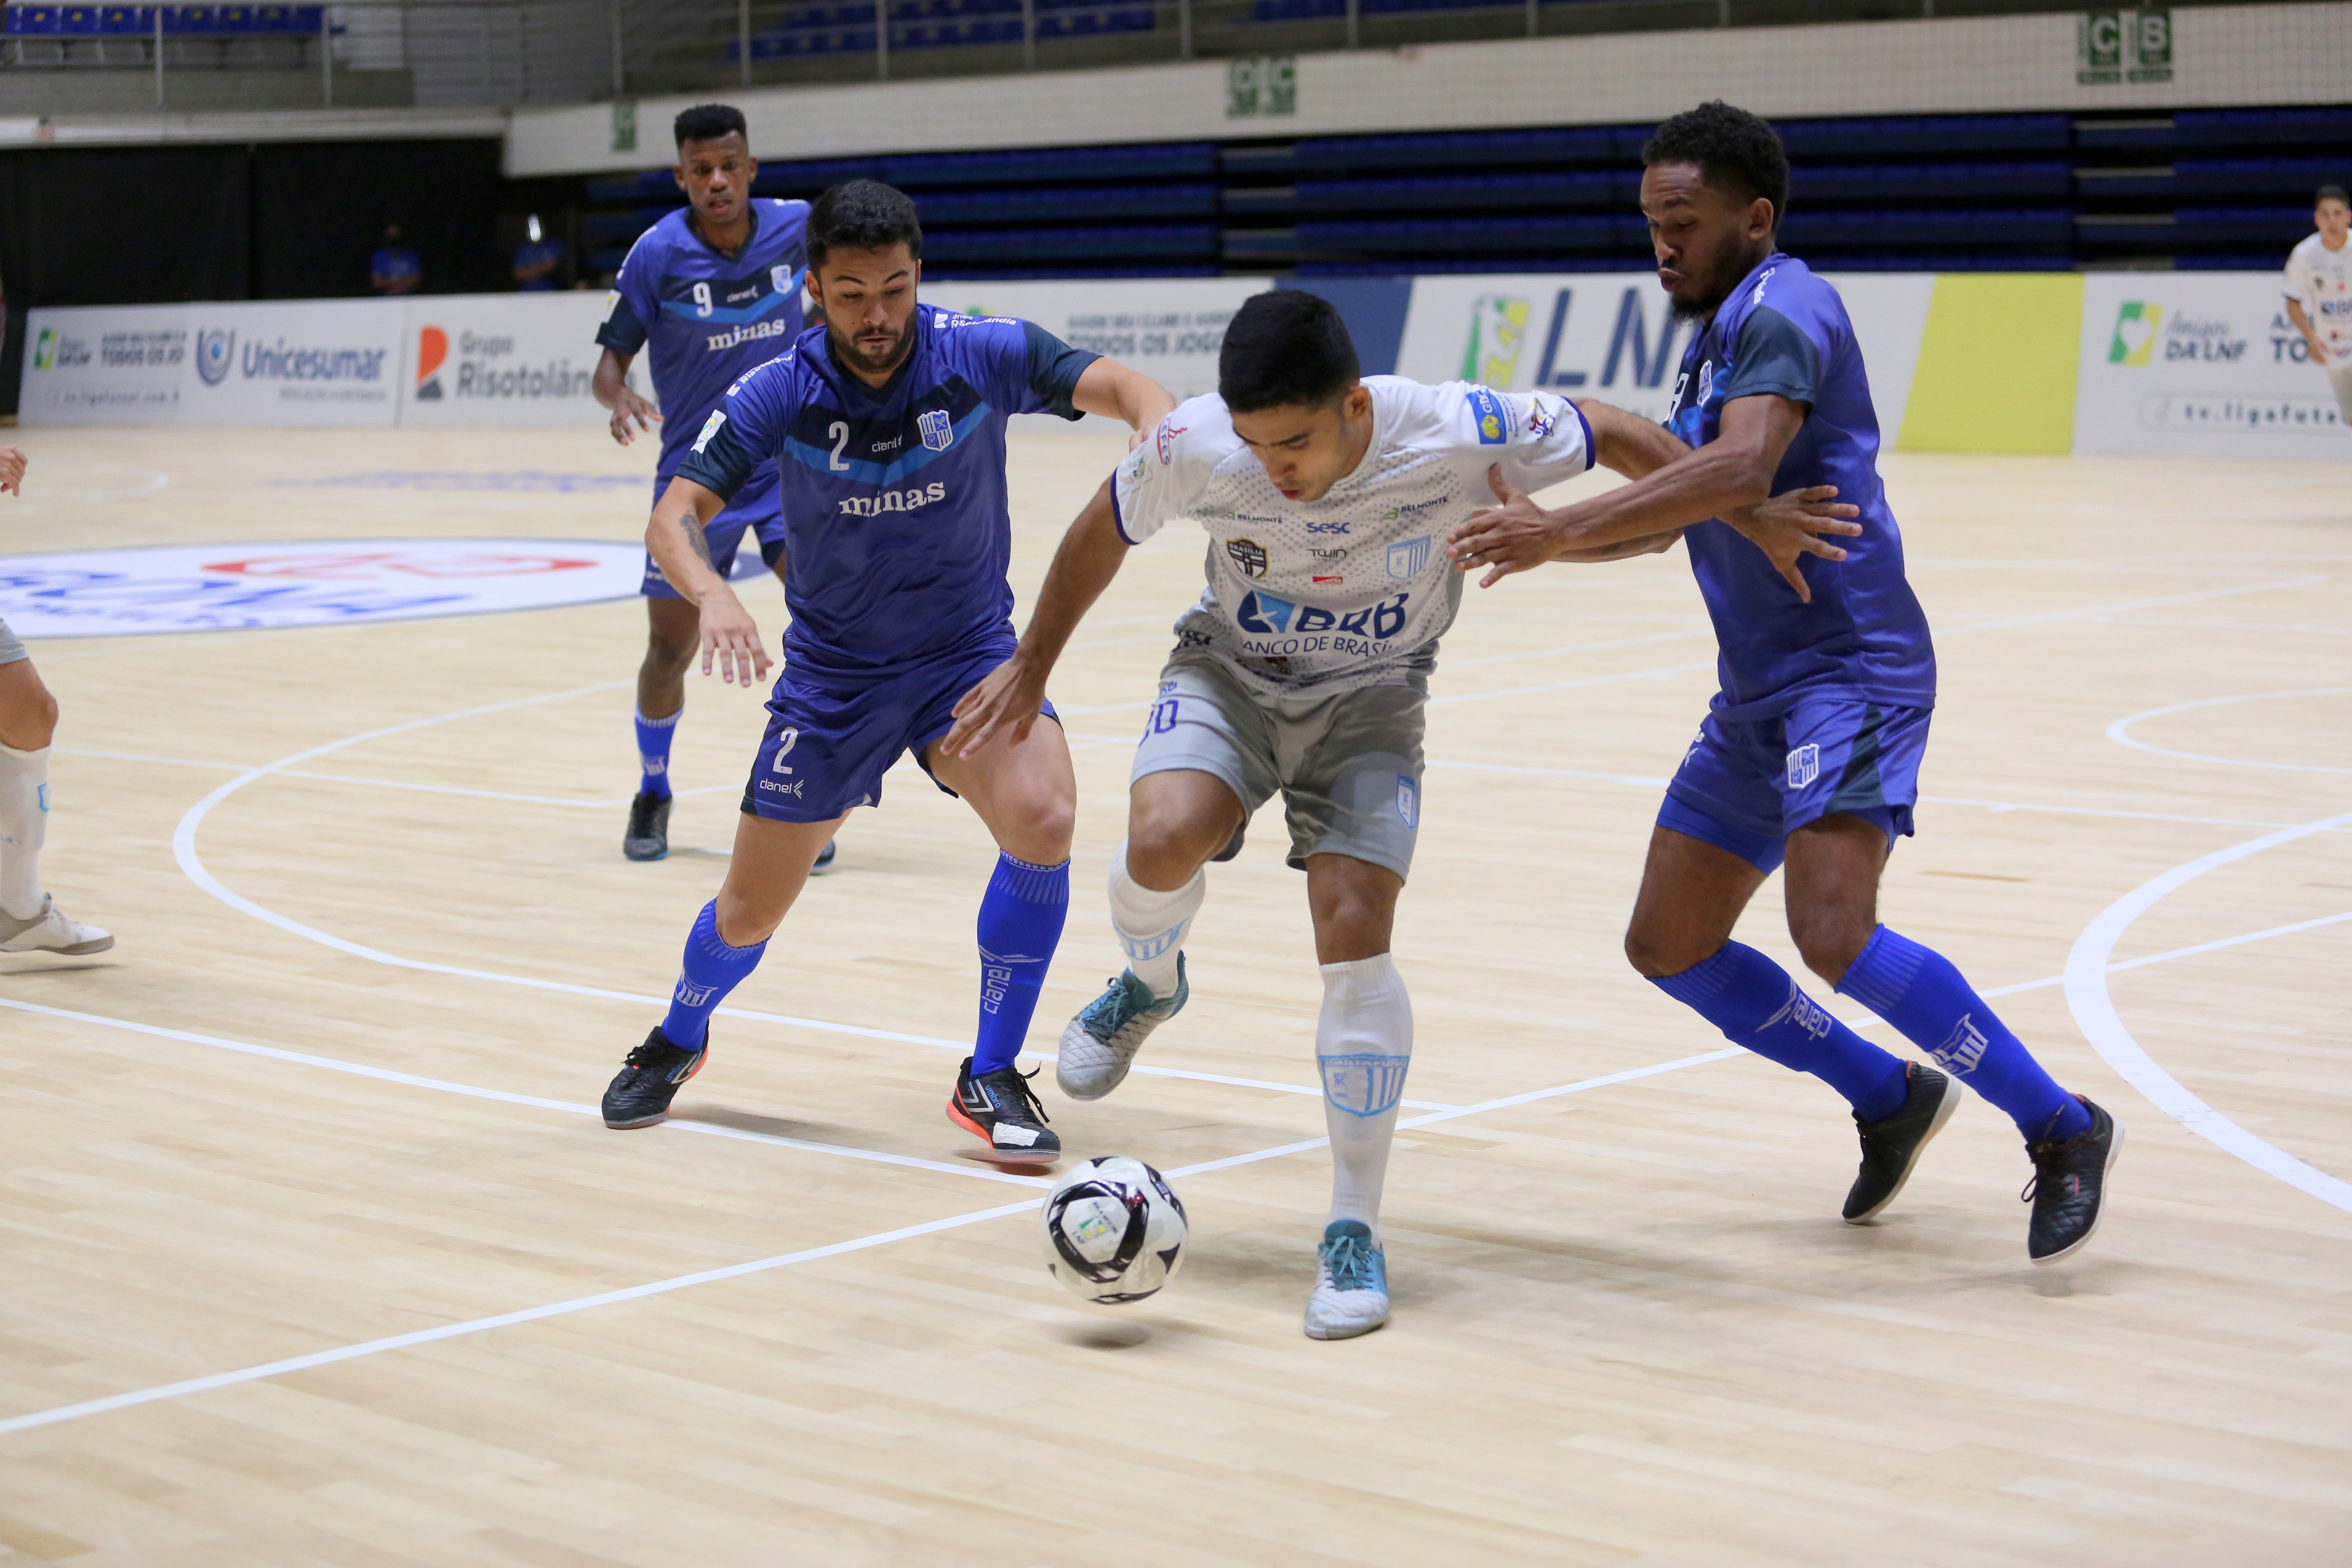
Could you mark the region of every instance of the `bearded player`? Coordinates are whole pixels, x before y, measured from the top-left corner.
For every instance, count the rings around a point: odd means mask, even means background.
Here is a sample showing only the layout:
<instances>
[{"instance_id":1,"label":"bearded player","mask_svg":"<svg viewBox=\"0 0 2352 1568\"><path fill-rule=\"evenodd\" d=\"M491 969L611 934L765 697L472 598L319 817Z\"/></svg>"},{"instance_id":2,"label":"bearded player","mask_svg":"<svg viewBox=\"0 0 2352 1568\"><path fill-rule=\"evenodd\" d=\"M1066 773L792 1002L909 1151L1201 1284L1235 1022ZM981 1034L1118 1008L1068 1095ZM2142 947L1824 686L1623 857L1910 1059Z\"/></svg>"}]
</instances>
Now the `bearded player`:
<instances>
[{"instance_id":1,"label":"bearded player","mask_svg":"<svg viewBox=\"0 0 2352 1568\"><path fill-rule=\"evenodd\" d=\"M1487 566L1485 586L1513 572L1680 527L1719 640L1720 692L1666 793L1624 947L1636 970L1744 1047L1824 1080L1850 1102L1862 1145L1861 1171L1843 1206L1847 1222L1864 1224L1891 1203L1958 1101L1955 1076L2013 1119L2033 1165L2029 1257L2052 1264L2090 1240L2123 1132L2106 1110L2061 1088L1946 958L1877 921L1877 883L1895 840L1912 833L1917 778L1935 698L1937 670L1926 620L1906 577L1901 538L1874 466L1879 430L1853 330L1836 290L1774 244L1790 176L1780 138L1762 119L1717 101L1666 121L1645 148L1642 194L1662 281L1682 315L1701 324L1685 355L1672 425L1695 451L1632 484L1551 513L1517 492L1454 531L1449 547L1462 569ZM1830 560L1769 563L1711 518L1790 485L1835 487L1864 524L1849 552ZM1771 871L1784 865L1789 930L1808 968L1892 1025L1945 1070L1898 1059L1832 1018L1768 956L1730 939L1738 916Z\"/></svg>"},{"instance_id":2,"label":"bearded player","mask_svg":"<svg viewBox=\"0 0 2352 1568\"><path fill-rule=\"evenodd\" d=\"M728 389L693 438L648 525L647 542L664 574L698 605L704 668L748 684L771 665L756 626L714 565L703 528L763 472L781 467L791 624L723 888L693 923L670 1010L612 1081L602 1106L608 1126L630 1129L661 1121L677 1089L707 1059L709 1012L751 972L846 812L879 803L885 773L909 751L942 791L966 798L1001 847L977 920L982 977L977 1042L948 1100L948 1116L1009 1163L1050 1163L1061 1146L1015 1062L1066 919L1076 781L1058 722L957 752L940 744L959 700L1013 651L1004 425L1014 413L1104 414L1145 429L1174 402L1154 381L1016 320L971 318L918 305L922 237L912 203L894 188L861 179L824 192L809 216L810 289L825 321Z\"/></svg>"},{"instance_id":3,"label":"bearded player","mask_svg":"<svg viewBox=\"0 0 2352 1568\"><path fill-rule=\"evenodd\" d=\"M1423 710L1437 645L1462 597L1440 542L1485 496L1491 465L1529 489L1583 475L1595 461L1638 474L1684 453L1672 435L1609 405L1385 376L1365 378L1339 313L1314 294L1284 289L1250 297L1227 326L1216 394L1183 404L1115 472L1065 536L1017 653L965 700L944 750L980 754L1034 725L1048 673L1080 618L1118 571L1128 551L1177 518L1197 519L1212 535L1206 593L1180 620L1132 770L1129 836L1112 859L1109 908L1130 966L1064 1031L1056 1082L1073 1099L1095 1100L1118 1087L1147 1036L1183 1007L1190 993L1181 944L1206 896L1205 865L1237 854L1249 816L1277 791L1284 796L1291 867L1304 870L1324 995L1316 1044L1334 1162L1334 1187L1304 1331L1314 1339L1352 1338L1384 1324L1390 1306L1377 1213L1414 1033L1409 995L1390 953L1393 914L1411 867L1422 810ZM1671 547L1670 529L1590 552L1594 561ZM1777 503L1754 525L1783 540L1813 537ZM1343 570L1317 552L1344 535Z\"/></svg>"}]
</instances>

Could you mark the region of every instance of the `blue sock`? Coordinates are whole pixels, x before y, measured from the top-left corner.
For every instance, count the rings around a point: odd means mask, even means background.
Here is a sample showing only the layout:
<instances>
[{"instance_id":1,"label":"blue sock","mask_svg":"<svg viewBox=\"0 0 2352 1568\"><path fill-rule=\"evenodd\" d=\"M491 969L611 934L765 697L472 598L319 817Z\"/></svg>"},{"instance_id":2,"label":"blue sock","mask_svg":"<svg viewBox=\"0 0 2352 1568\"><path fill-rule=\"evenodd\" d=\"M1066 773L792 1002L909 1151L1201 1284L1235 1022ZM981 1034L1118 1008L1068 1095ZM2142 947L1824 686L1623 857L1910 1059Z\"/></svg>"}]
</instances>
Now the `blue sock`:
<instances>
[{"instance_id":1,"label":"blue sock","mask_svg":"<svg viewBox=\"0 0 2352 1568\"><path fill-rule=\"evenodd\" d=\"M1900 1108L1907 1093L1906 1062L1865 1040L1811 1001L1787 972L1761 952L1733 941L1706 961L1675 975L1651 979L1658 988L1698 1012L1733 1042L1792 1069L1814 1074L1837 1089L1865 1121L1880 1119Z\"/></svg>"},{"instance_id":2,"label":"blue sock","mask_svg":"<svg viewBox=\"0 0 2352 1568\"><path fill-rule=\"evenodd\" d=\"M977 1077L1012 1065L1020 1052L1065 923L1068 903L1068 860L1051 867L1035 866L1002 853L978 913L977 934L982 967L979 1022L971 1071Z\"/></svg>"},{"instance_id":3,"label":"blue sock","mask_svg":"<svg viewBox=\"0 0 2352 1568\"><path fill-rule=\"evenodd\" d=\"M1967 1085L2011 1116L2028 1141L2074 1136L2090 1126L2090 1117L2079 1100L2061 1089L1946 959L1881 925L1835 987L1870 1008Z\"/></svg>"},{"instance_id":4,"label":"blue sock","mask_svg":"<svg viewBox=\"0 0 2352 1568\"><path fill-rule=\"evenodd\" d=\"M702 907L686 942L680 976L661 1031L669 1043L685 1050L701 1050L706 1044L709 1013L757 967L767 942L739 948L727 944L718 930L715 900Z\"/></svg>"},{"instance_id":5,"label":"blue sock","mask_svg":"<svg viewBox=\"0 0 2352 1568\"><path fill-rule=\"evenodd\" d=\"M683 711L682 706L677 712L658 720L648 719L640 712L635 715L635 736L643 776L640 793L650 794L661 798L669 798L672 793L667 774L669 754L676 726Z\"/></svg>"}]
</instances>

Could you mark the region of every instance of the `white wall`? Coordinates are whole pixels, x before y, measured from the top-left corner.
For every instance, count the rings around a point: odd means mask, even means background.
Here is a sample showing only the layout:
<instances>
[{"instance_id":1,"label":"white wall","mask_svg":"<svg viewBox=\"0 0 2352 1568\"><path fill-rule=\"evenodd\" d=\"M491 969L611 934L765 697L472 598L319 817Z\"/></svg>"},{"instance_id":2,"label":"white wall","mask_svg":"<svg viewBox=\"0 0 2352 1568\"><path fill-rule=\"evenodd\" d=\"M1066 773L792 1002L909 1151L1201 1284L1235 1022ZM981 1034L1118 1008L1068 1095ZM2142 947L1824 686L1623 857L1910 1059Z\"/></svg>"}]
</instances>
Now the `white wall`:
<instances>
[{"instance_id":1,"label":"white wall","mask_svg":"<svg viewBox=\"0 0 2352 1568\"><path fill-rule=\"evenodd\" d=\"M745 110L756 155L782 159L922 151L1546 124L1642 122L1719 96L1771 117L2345 102L2352 94L2352 3L2189 7L2173 11L2175 80L2086 86L2076 81L2078 15L2062 15L1632 34L1301 55L1296 115L1229 120L1223 63L763 89L724 93ZM515 177L650 167L666 160L667 121L701 95L641 102L636 151L613 150L609 105L517 111L508 138L507 171Z\"/></svg>"}]
</instances>

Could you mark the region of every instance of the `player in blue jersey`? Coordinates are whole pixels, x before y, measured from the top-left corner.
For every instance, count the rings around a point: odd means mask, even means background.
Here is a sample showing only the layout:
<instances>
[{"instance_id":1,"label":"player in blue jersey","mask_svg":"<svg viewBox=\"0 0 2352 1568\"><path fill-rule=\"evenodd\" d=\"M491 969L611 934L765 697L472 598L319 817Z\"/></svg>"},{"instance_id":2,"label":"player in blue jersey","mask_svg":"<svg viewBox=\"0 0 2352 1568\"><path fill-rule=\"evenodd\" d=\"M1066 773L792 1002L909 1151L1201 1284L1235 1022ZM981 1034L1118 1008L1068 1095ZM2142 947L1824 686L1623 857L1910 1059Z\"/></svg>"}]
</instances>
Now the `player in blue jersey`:
<instances>
[{"instance_id":1,"label":"player in blue jersey","mask_svg":"<svg viewBox=\"0 0 2352 1568\"><path fill-rule=\"evenodd\" d=\"M1926 620L1905 576L1902 541L1875 468L1878 426L1852 324L1834 289L1774 245L1790 177L1782 144L1765 121L1717 101L1666 121L1645 148L1642 195L1663 284L1696 332L1685 356L1671 427L1695 451L1620 489L1550 513L1496 481L1505 501L1456 529L1449 547L1461 568L1488 567L1482 586L1571 552L1685 526L1693 568L1718 635L1720 692L1673 782L1655 826L1625 949L1637 970L1743 1047L1829 1082L1852 1103L1864 1154L1843 1214L1860 1225L1888 1205L1958 1101L1952 1074L2014 1119L2035 1169L2028 1253L2036 1263L2056 1262L2091 1239L2122 1131L2105 1110L2060 1088L1946 958L1877 922L1877 882L1895 838L1911 834L1917 778L1935 697L1936 666ZM1892 1025L1945 1069L1905 1063L1833 1019L1766 955L1729 939L1738 917L1768 875L1785 863L1789 930L1810 969ZM1761 552L1717 519L1726 511L1798 487L1832 487L1862 525L1844 548L1822 538Z\"/></svg>"},{"instance_id":2,"label":"player in blue jersey","mask_svg":"<svg viewBox=\"0 0 2352 1568\"><path fill-rule=\"evenodd\" d=\"M802 331L807 203L751 197L758 165L748 151L744 117L735 107L712 104L687 109L673 122L678 154L673 176L689 202L639 237L624 263L595 339L604 350L593 381L593 395L611 411L610 431L623 446L658 423L663 428L654 495L659 497L683 460L695 432L734 380L779 353ZM683 704L685 677L698 645L698 614L649 556L641 590L647 599L649 637L638 675L635 731L642 774L624 838L624 853L634 861L663 858L672 797L667 762ZM706 530L715 570L730 574L746 531L753 533L761 557L780 576L784 538L775 468L760 469ZM632 389L625 378L636 353L650 347L652 381L662 412Z\"/></svg>"},{"instance_id":3,"label":"player in blue jersey","mask_svg":"<svg viewBox=\"0 0 2352 1568\"><path fill-rule=\"evenodd\" d=\"M698 605L703 668L748 685L771 665L755 624L714 566L703 529L763 473L781 468L790 625L723 889L694 921L669 1012L614 1079L602 1105L609 1127L639 1127L662 1120L677 1089L706 1059L709 1012L751 971L802 888L814 858L850 809L878 803L886 773L908 751L942 790L969 801L1002 850L979 910L980 1005L976 1048L959 1071L947 1113L1007 1161L1048 1163L1060 1143L1015 1063L1066 914L1076 781L1058 722L952 757L938 748L959 700L1014 650L1004 430L1014 413L1107 414L1145 430L1175 406L1156 382L1018 321L969 317L918 306L921 235L911 201L885 184L854 180L821 195L809 219L810 290L825 321L732 386L698 429L648 523L647 544L666 575Z\"/></svg>"}]
</instances>

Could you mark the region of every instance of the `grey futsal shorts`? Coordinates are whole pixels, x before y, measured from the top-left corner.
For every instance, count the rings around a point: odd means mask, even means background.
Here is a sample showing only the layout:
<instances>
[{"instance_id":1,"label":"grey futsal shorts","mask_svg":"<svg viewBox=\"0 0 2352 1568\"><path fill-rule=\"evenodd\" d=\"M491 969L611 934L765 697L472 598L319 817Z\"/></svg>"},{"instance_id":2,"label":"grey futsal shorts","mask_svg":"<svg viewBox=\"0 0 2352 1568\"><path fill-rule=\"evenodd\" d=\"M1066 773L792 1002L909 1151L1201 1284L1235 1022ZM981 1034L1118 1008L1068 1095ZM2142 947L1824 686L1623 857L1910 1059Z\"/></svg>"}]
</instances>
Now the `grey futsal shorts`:
<instances>
[{"instance_id":1,"label":"grey futsal shorts","mask_svg":"<svg viewBox=\"0 0 2352 1568\"><path fill-rule=\"evenodd\" d=\"M12 632L4 619L0 619L0 665L21 661L29 657L25 645Z\"/></svg>"},{"instance_id":2,"label":"grey futsal shorts","mask_svg":"<svg viewBox=\"0 0 2352 1568\"><path fill-rule=\"evenodd\" d=\"M1291 842L1288 864L1303 870L1307 857L1318 853L1342 854L1409 875L1420 816L1426 688L1420 678L1330 695L1255 696L1214 654L1180 652L1164 667L1130 778L1172 770L1195 770L1216 775L1236 793L1250 814L1280 790Z\"/></svg>"}]
</instances>

